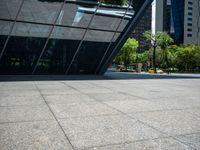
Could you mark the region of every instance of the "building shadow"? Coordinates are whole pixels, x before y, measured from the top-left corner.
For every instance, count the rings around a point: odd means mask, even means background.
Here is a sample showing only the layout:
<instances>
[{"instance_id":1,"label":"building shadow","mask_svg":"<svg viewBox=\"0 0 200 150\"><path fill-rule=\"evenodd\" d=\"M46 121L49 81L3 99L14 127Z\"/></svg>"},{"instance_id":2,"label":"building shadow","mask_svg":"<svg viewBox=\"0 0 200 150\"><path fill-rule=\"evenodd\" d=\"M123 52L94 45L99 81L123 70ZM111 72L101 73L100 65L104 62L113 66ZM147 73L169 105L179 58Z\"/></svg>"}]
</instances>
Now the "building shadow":
<instances>
[{"instance_id":1,"label":"building shadow","mask_svg":"<svg viewBox=\"0 0 200 150\"><path fill-rule=\"evenodd\" d=\"M0 75L0 82L19 81L50 81L69 80L131 80L138 79L136 80L142 79L140 80L161 79L200 79L200 75L197 75L193 74L189 75L179 74L180 75L172 74L141 74L133 73L115 72L108 72L104 74L106 75Z\"/></svg>"}]
</instances>

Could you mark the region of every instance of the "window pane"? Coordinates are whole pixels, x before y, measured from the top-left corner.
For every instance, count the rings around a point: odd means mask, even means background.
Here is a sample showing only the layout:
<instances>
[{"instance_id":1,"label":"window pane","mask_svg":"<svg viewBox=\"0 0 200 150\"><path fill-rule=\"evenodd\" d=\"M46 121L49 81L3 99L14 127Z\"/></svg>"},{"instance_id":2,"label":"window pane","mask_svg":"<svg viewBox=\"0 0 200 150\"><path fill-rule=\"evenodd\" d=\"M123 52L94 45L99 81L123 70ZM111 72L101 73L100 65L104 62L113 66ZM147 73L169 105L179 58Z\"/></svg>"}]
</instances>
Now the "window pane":
<instances>
[{"instance_id":1,"label":"window pane","mask_svg":"<svg viewBox=\"0 0 200 150\"><path fill-rule=\"evenodd\" d=\"M57 22L57 24L62 25L72 26L83 27L87 27L96 9L96 5L92 4L78 3L74 3L76 2L71 3L67 2L62 10Z\"/></svg>"},{"instance_id":2,"label":"window pane","mask_svg":"<svg viewBox=\"0 0 200 150\"><path fill-rule=\"evenodd\" d=\"M99 29L110 30L115 31L117 28L120 22L123 17L125 12L126 12L126 8L114 5L115 6L104 5L102 6L98 9L90 26L90 28Z\"/></svg>"},{"instance_id":3,"label":"window pane","mask_svg":"<svg viewBox=\"0 0 200 150\"><path fill-rule=\"evenodd\" d=\"M50 26L36 24L22 23L18 23L20 22L16 23L13 30L11 34L13 36L21 36L36 37L47 37L49 34L50 30Z\"/></svg>"},{"instance_id":4,"label":"window pane","mask_svg":"<svg viewBox=\"0 0 200 150\"><path fill-rule=\"evenodd\" d=\"M88 30L84 39L86 41L93 41L106 42L110 42L113 37L114 33L115 32L106 32L102 31Z\"/></svg>"},{"instance_id":5,"label":"window pane","mask_svg":"<svg viewBox=\"0 0 200 150\"><path fill-rule=\"evenodd\" d=\"M8 36L7 36L10 31L11 26L13 22L5 21L0 21L0 54L2 50L6 40Z\"/></svg>"},{"instance_id":6,"label":"window pane","mask_svg":"<svg viewBox=\"0 0 200 150\"><path fill-rule=\"evenodd\" d=\"M80 29L68 28L59 27L55 27L47 46L45 51L39 63L38 64L35 74L64 74L72 59L76 51L85 31L85 30Z\"/></svg>"},{"instance_id":7,"label":"window pane","mask_svg":"<svg viewBox=\"0 0 200 150\"><path fill-rule=\"evenodd\" d=\"M83 35L85 31L84 29L73 28L61 27L54 27L54 29L51 35L51 38L54 39L64 39L77 40L81 40L83 37Z\"/></svg>"},{"instance_id":8,"label":"window pane","mask_svg":"<svg viewBox=\"0 0 200 150\"><path fill-rule=\"evenodd\" d=\"M134 16L135 12L132 6L129 6L128 10L127 11L125 16L124 17L124 18L121 23L119 27L118 31L123 31L126 26L132 18Z\"/></svg>"},{"instance_id":9,"label":"window pane","mask_svg":"<svg viewBox=\"0 0 200 150\"><path fill-rule=\"evenodd\" d=\"M114 32L104 32L100 31L88 30L85 37L80 49L72 64L72 65L69 71L69 74L94 74L97 67L105 52L107 47L108 47L109 43L112 39L114 34Z\"/></svg>"},{"instance_id":10,"label":"window pane","mask_svg":"<svg viewBox=\"0 0 200 150\"><path fill-rule=\"evenodd\" d=\"M103 56L109 43L107 42L94 42L84 41L82 44L81 48L77 56L73 62L71 67L69 71L69 74L94 74L96 69L98 65L98 64Z\"/></svg>"},{"instance_id":11,"label":"window pane","mask_svg":"<svg viewBox=\"0 0 200 150\"><path fill-rule=\"evenodd\" d=\"M61 1L52 1L34 0L25 0L25 1L18 17L18 20L28 21L33 22L44 23L48 23L52 24L55 20L58 14L62 4L63 0Z\"/></svg>"},{"instance_id":12,"label":"window pane","mask_svg":"<svg viewBox=\"0 0 200 150\"><path fill-rule=\"evenodd\" d=\"M46 33L50 30L49 26L38 25L28 24L16 23L16 24L9 40L3 56L0 62L0 74L31 74L34 66L40 54L42 49L44 46L48 33Z\"/></svg>"},{"instance_id":13,"label":"window pane","mask_svg":"<svg viewBox=\"0 0 200 150\"><path fill-rule=\"evenodd\" d=\"M0 0L0 19L10 19L14 20L17 14L19 8L21 4L22 0Z\"/></svg>"}]
</instances>

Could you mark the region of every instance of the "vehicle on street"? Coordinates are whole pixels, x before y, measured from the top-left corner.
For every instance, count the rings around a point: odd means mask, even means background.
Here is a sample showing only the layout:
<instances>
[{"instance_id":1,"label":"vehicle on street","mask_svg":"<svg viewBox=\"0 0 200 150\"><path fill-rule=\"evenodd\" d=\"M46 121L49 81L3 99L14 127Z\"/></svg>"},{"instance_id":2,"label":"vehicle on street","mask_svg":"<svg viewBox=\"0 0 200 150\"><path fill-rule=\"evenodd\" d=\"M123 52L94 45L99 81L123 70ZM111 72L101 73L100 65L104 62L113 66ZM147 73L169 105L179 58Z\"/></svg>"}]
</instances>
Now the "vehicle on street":
<instances>
[{"instance_id":1,"label":"vehicle on street","mask_svg":"<svg viewBox=\"0 0 200 150\"><path fill-rule=\"evenodd\" d=\"M164 71L162 68L156 68L156 72L161 74L165 72ZM148 70L148 72L154 74L155 72L155 68L152 68Z\"/></svg>"}]
</instances>

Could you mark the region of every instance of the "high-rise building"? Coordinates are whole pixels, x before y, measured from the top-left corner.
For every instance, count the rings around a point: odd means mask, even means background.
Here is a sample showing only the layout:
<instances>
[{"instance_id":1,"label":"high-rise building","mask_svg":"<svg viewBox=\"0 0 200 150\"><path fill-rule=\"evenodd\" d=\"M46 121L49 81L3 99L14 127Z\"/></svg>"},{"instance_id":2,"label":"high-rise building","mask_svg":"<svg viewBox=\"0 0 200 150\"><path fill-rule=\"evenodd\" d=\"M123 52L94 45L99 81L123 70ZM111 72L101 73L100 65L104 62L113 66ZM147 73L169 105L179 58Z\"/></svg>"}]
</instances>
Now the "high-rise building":
<instances>
[{"instance_id":1,"label":"high-rise building","mask_svg":"<svg viewBox=\"0 0 200 150\"><path fill-rule=\"evenodd\" d=\"M199 44L200 46L200 0L185 0L185 4L184 21L184 44Z\"/></svg>"},{"instance_id":2,"label":"high-rise building","mask_svg":"<svg viewBox=\"0 0 200 150\"><path fill-rule=\"evenodd\" d=\"M151 4L152 0L111 0L113 1L107 0L102 1L100 0L0 0L0 74L103 74L132 32L143 13L148 7Z\"/></svg>"},{"instance_id":3,"label":"high-rise building","mask_svg":"<svg viewBox=\"0 0 200 150\"><path fill-rule=\"evenodd\" d=\"M155 30L156 32L160 31L164 31L164 21L165 17L164 16L166 15L164 15L166 8L166 0L155 0L155 6L154 4L155 10Z\"/></svg>"},{"instance_id":4,"label":"high-rise building","mask_svg":"<svg viewBox=\"0 0 200 150\"><path fill-rule=\"evenodd\" d=\"M156 0L156 20L155 27L156 31L167 31L174 39L176 44L200 44L200 0Z\"/></svg>"},{"instance_id":5,"label":"high-rise building","mask_svg":"<svg viewBox=\"0 0 200 150\"><path fill-rule=\"evenodd\" d=\"M141 52L145 51L146 50L150 49L150 43L148 43L144 40L143 33L146 31L151 30L152 14L152 6L150 5L148 9L145 12L143 16L139 21L134 31L133 30L133 34L130 36L136 39L139 43L138 51Z\"/></svg>"}]
</instances>

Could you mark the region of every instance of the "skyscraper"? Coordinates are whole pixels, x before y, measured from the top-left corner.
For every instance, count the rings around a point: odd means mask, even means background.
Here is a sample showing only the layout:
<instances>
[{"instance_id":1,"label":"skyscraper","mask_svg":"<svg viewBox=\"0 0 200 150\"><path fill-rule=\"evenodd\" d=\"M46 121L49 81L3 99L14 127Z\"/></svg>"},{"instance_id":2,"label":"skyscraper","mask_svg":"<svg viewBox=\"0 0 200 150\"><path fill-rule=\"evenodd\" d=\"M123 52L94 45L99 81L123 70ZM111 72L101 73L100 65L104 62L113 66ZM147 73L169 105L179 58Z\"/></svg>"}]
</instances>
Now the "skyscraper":
<instances>
[{"instance_id":1,"label":"skyscraper","mask_svg":"<svg viewBox=\"0 0 200 150\"><path fill-rule=\"evenodd\" d=\"M150 43L148 43L144 40L143 35L144 32L150 30L151 30L152 14L152 6L150 5L148 9L145 12L143 16L139 21L134 31L133 30L133 34L130 36L136 39L139 43L138 51L141 52L142 52L149 49L150 47Z\"/></svg>"},{"instance_id":2,"label":"skyscraper","mask_svg":"<svg viewBox=\"0 0 200 150\"><path fill-rule=\"evenodd\" d=\"M171 34L177 44L200 44L200 0L156 0L156 23L155 25L156 31L166 31L170 34Z\"/></svg>"},{"instance_id":3,"label":"skyscraper","mask_svg":"<svg viewBox=\"0 0 200 150\"><path fill-rule=\"evenodd\" d=\"M184 44L199 44L200 46L200 0L185 0L185 4L184 23Z\"/></svg>"}]
</instances>

